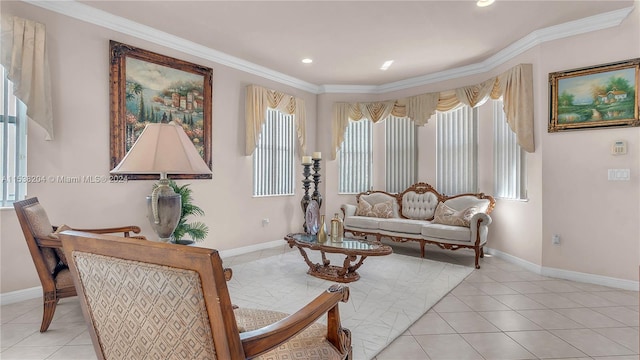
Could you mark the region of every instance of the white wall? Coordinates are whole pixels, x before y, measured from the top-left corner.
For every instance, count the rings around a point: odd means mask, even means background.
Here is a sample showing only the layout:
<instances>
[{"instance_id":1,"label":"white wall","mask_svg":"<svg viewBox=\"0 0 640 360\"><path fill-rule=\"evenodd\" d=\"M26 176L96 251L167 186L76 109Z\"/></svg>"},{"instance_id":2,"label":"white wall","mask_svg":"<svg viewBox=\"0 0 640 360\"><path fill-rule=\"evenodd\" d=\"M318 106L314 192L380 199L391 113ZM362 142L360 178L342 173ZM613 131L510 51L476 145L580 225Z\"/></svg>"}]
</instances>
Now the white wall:
<instances>
[{"instance_id":1,"label":"white wall","mask_svg":"<svg viewBox=\"0 0 640 360\"><path fill-rule=\"evenodd\" d=\"M35 124L29 124L28 143L28 174L33 175L106 175L109 169L109 39L213 68L213 89L212 144L213 180L185 180L178 183L191 183L195 202L207 213L201 220L209 226L210 234L201 246L225 250L282 239L287 233L300 230L303 222L300 207L300 186L295 196L259 198L252 198L252 158L244 156L245 140L244 100L246 85L256 84L304 98L308 114L307 141L310 151L315 147L316 96L272 81L83 22L24 3L3 1L1 11L42 22L47 26L49 56L52 79L55 129L55 141L44 141L44 132ZM47 210L52 223L81 227L102 227L123 224L135 224L142 227L145 236L155 238L146 218L145 196L150 193L153 181L131 181L126 184L29 184L28 197L37 196ZM1 255L1 293L40 285L12 208L0 210L2 227L0 231ZM262 227L262 218L270 218L269 226Z\"/></svg>"},{"instance_id":2,"label":"white wall","mask_svg":"<svg viewBox=\"0 0 640 360\"><path fill-rule=\"evenodd\" d=\"M196 201L207 213L203 220L211 230L210 237L201 245L226 250L281 239L285 233L300 230L302 222L300 207L301 189L292 197L252 198L252 158L244 156L244 87L252 83L286 92L304 98L307 106L307 133L308 151L323 151L323 213L330 215L338 211L341 203L354 201L354 196L337 196L337 161L330 161L332 104L336 101L368 101L395 98L433 91L445 90L482 81L520 63L532 63L534 67L535 141L536 152L527 155L529 202L498 200L488 246L540 266L638 281L640 218L640 128L606 129L548 134L548 73L556 71L626 59L640 57L640 16L637 7L621 26L539 45L487 73L382 95L350 94L330 94L314 95L220 65L22 3L2 2L2 11L39 21L47 26L52 78L56 140L47 142L41 129L34 125L29 127L28 172L32 175L103 175L109 172L109 64L108 43L110 39L214 68L213 131L213 180L190 180ZM145 236L154 237L145 217L144 197L150 190L152 181L133 181L126 184L31 184L28 189L28 196L38 196L46 208L53 223L87 227L135 224L142 226ZM0 293L40 286L12 208L0 211L1 280ZM435 124L433 120L419 130L419 180L435 184ZM490 109L485 105L481 108L480 191L492 194ZM607 168L630 168L632 180L624 183L606 181ZM629 155L614 157L607 152L611 141L625 138L629 145ZM561 246L549 245L553 233L562 235ZM262 227L262 218L270 218L270 225Z\"/></svg>"},{"instance_id":3,"label":"white wall","mask_svg":"<svg viewBox=\"0 0 640 360\"><path fill-rule=\"evenodd\" d=\"M559 133L543 133L542 140L543 213L542 254L543 266L625 279L639 279L636 271L640 238L637 225L640 219L640 127L615 129L605 129ZM546 43L541 46L539 68L543 74L558 71L640 57L640 10L637 6L633 14L619 27ZM631 181L607 181L607 169L631 169ZM612 156L609 149L613 142L619 139L628 141L628 155ZM550 243L552 234L561 234L561 246L555 246ZM541 106L535 109L544 115L548 105L546 96Z\"/></svg>"},{"instance_id":4,"label":"white wall","mask_svg":"<svg viewBox=\"0 0 640 360\"><path fill-rule=\"evenodd\" d=\"M521 54L487 73L385 94L367 97L369 101L400 98L427 92L449 90L460 86L478 83L498 74L519 63L532 63L534 80L535 152L527 155L528 201L498 200L494 211L488 246L499 251L539 266L638 282L636 267L640 262L640 232L637 225L640 215L640 128L600 129L549 134L547 130L549 115L548 73L640 57L640 10L636 7L633 13L618 27L544 43ZM493 194L491 106L488 102L480 108L479 135L479 191ZM435 185L435 122L434 118L419 130L419 180ZM319 114L334 101L366 101L360 98L351 99L352 95L329 94L318 100ZM631 181L623 182L606 181L609 168L627 168L631 170ZM609 151L612 141L622 139L628 141L629 153L623 156L611 156ZM328 202L355 203L355 196L336 196ZM561 245L551 245L551 234L561 234ZM337 178L337 165L327 164L328 173ZM382 189L384 184L377 183L373 188Z\"/></svg>"}]
</instances>

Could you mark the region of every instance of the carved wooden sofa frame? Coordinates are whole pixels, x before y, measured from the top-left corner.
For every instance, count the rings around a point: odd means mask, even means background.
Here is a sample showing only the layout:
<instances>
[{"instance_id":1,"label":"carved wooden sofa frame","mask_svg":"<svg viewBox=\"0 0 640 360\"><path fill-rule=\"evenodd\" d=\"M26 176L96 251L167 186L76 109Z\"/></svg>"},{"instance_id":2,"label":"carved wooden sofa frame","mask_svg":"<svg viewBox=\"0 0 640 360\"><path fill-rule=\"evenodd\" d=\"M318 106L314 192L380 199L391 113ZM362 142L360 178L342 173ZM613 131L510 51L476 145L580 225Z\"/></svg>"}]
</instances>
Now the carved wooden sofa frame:
<instances>
[{"instance_id":1,"label":"carved wooden sofa frame","mask_svg":"<svg viewBox=\"0 0 640 360\"><path fill-rule=\"evenodd\" d=\"M373 194L380 194L395 200L395 206L396 218L411 222L414 220L428 225L434 218L433 214L438 203L462 200L465 197L473 197L479 200L484 200L488 202L484 211L474 215L471 222L472 226L471 233L476 235L469 242L447 241L419 234L412 234L374 229L361 229L350 227L348 217L353 214L355 206L346 204L341 207L345 221L345 233L351 233L355 236L375 236L376 240L380 241L384 238L388 238L395 242L407 242L411 241L418 242L420 246L421 257L425 257L425 244L433 244L443 249L452 250L466 248L475 250L475 267L480 269L479 258L484 258L484 246L486 242L486 235L487 226L493 221L489 215L495 206L495 200L492 196L481 193L468 193L449 196L438 193L430 184L419 182L397 194L393 194L383 191L367 191L356 195L356 202L360 203L361 197ZM438 202L432 206L430 215L422 219L412 219L404 215L408 211L402 211L410 207L415 208L425 205L408 202L406 194L415 194L422 195L428 193L432 194L430 198Z\"/></svg>"}]
</instances>

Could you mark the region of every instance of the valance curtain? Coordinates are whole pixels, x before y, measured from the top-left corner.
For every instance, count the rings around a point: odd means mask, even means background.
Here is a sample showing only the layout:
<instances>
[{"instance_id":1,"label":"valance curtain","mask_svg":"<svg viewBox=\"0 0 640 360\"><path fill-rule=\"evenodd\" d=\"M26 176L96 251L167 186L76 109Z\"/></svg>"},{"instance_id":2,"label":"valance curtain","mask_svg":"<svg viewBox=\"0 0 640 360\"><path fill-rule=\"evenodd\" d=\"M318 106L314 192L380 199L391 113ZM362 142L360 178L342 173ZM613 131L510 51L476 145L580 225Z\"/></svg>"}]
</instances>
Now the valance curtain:
<instances>
[{"instance_id":1,"label":"valance curtain","mask_svg":"<svg viewBox=\"0 0 640 360\"><path fill-rule=\"evenodd\" d=\"M304 100L274 90L268 89L255 85L249 85L246 90L245 114L246 126L246 142L245 155L249 156L252 155L257 145L261 130L265 119L267 108L275 109L287 114L293 114L297 132L297 136L301 151L300 154L306 153L306 133L305 129L306 117L306 112Z\"/></svg>"},{"instance_id":2,"label":"valance curtain","mask_svg":"<svg viewBox=\"0 0 640 360\"><path fill-rule=\"evenodd\" d=\"M533 133L533 77L531 64L520 64L495 77L481 83L446 91L422 94L401 99L367 103L335 103L332 131L332 159L336 159L336 154L342 143L349 120L356 121L363 119L368 119L375 123L386 118L389 114L399 117L409 117L419 126L426 124L435 111L448 111L464 103L472 107L482 105L488 98L495 99L503 98L504 108L507 122L512 130L516 133L518 144L527 152L535 152Z\"/></svg>"},{"instance_id":3,"label":"valance curtain","mask_svg":"<svg viewBox=\"0 0 640 360\"><path fill-rule=\"evenodd\" d=\"M14 16L3 15L1 21L1 48L0 62L7 72L9 78L14 84L14 95L27 106L27 116L46 130L46 140L53 140L53 119L49 68L46 50L46 32L44 24Z\"/></svg>"}]
</instances>

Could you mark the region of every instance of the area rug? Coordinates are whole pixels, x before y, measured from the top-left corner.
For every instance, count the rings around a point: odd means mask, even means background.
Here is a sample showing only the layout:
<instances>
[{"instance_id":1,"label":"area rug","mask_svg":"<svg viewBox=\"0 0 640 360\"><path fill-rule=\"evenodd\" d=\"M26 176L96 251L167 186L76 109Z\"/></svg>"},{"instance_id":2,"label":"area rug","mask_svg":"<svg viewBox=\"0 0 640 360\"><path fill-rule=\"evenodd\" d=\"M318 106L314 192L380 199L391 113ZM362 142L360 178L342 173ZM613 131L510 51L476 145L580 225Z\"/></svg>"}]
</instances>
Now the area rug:
<instances>
[{"instance_id":1,"label":"area rug","mask_svg":"<svg viewBox=\"0 0 640 360\"><path fill-rule=\"evenodd\" d=\"M406 330L428 310L472 272L473 268L396 254L386 256L368 257L358 271L361 277L358 281L346 284L350 289L350 300L346 303L340 303L340 313L343 326L351 330L354 359L359 360L371 359ZM305 274L308 268L298 251L291 251L282 254L242 264L230 264L233 270L233 278L228 284L232 302L238 306L262 309L268 309L290 313L296 312L334 283ZM341 264L345 257L333 254L327 254L332 263ZM315 262L320 262L319 253L312 251L308 251L310 259Z\"/></svg>"}]
</instances>

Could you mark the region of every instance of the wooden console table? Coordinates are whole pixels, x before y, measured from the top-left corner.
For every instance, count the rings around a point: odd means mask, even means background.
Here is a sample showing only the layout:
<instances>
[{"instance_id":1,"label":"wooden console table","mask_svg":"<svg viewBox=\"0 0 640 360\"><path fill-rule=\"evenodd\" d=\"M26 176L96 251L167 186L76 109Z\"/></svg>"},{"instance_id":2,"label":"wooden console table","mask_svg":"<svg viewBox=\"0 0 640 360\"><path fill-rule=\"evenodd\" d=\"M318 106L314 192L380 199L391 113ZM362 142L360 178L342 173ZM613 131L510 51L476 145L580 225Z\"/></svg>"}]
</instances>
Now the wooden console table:
<instances>
[{"instance_id":1,"label":"wooden console table","mask_svg":"<svg viewBox=\"0 0 640 360\"><path fill-rule=\"evenodd\" d=\"M309 267L308 274L322 279L344 283L356 281L361 277L356 270L360 267L368 256L380 256L392 254L392 248L379 242L375 242L353 238L344 237L342 242L332 242L328 240L322 244L317 241L317 236L308 234L298 233L293 234L288 234L285 238L291 248L296 247ZM344 254L346 258L341 266L330 265L330 260L326 258L326 253L333 253ZM315 250L319 250L322 257L322 264L310 261L304 248Z\"/></svg>"}]
</instances>

